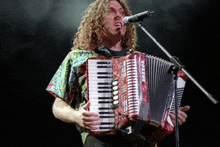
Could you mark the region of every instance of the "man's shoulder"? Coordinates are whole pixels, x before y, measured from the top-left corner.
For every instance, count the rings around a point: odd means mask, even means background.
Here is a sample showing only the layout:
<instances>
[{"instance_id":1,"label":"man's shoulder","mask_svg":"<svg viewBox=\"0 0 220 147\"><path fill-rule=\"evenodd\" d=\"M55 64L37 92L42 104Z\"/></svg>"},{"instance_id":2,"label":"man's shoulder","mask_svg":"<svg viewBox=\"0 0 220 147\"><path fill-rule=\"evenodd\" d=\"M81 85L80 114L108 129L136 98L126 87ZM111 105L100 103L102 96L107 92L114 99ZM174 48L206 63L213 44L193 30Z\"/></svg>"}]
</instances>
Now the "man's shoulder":
<instances>
[{"instance_id":1,"label":"man's shoulder","mask_svg":"<svg viewBox=\"0 0 220 147\"><path fill-rule=\"evenodd\" d=\"M97 54L93 51L87 50L75 49L71 51L67 54L70 56L85 56L83 55L89 56L87 55L92 56L96 56Z\"/></svg>"},{"instance_id":2,"label":"man's shoulder","mask_svg":"<svg viewBox=\"0 0 220 147\"><path fill-rule=\"evenodd\" d=\"M70 51L67 56L66 55L65 61L71 64L72 65L76 66L80 66L87 61L88 58L93 57L97 57L98 55L93 51L85 50L75 49L71 51Z\"/></svg>"}]
</instances>

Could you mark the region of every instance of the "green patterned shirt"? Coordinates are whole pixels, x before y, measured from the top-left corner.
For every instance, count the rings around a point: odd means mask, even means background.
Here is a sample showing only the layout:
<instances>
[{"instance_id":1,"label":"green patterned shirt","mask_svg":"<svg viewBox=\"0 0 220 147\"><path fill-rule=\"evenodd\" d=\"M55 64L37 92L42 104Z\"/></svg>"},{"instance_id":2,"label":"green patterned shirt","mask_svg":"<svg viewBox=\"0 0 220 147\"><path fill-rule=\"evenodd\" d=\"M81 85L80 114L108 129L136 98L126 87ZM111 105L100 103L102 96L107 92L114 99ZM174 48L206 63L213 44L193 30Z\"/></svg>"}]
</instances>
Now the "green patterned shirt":
<instances>
[{"instance_id":1,"label":"green patterned shirt","mask_svg":"<svg viewBox=\"0 0 220 147\"><path fill-rule=\"evenodd\" d=\"M46 90L50 93L55 97L58 97L63 99L70 105L75 109L77 110L86 103L87 99L87 88L86 67L86 62L89 57L96 57L99 55L98 54L92 51L81 50L77 49L70 52L68 54L60 66L51 80ZM89 133L85 130L81 129L80 127L76 125L78 130L82 133L82 137L83 141L84 142L88 134Z\"/></svg>"}]
</instances>

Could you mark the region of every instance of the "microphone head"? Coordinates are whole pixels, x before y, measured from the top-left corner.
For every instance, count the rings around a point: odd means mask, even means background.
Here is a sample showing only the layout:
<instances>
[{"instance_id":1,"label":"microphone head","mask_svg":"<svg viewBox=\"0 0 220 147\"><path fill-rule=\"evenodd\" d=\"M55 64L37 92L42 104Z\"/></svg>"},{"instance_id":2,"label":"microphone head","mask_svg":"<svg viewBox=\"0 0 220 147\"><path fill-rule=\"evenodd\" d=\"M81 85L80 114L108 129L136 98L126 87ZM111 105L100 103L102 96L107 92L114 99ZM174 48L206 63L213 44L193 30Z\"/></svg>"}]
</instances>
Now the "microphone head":
<instances>
[{"instance_id":1,"label":"microphone head","mask_svg":"<svg viewBox=\"0 0 220 147\"><path fill-rule=\"evenodd\" d=\"M122 21L124 25L130 25L131 23L129 21L129 16L125 16L127 17L124 17Z\"/></svg>"}]
</instances>

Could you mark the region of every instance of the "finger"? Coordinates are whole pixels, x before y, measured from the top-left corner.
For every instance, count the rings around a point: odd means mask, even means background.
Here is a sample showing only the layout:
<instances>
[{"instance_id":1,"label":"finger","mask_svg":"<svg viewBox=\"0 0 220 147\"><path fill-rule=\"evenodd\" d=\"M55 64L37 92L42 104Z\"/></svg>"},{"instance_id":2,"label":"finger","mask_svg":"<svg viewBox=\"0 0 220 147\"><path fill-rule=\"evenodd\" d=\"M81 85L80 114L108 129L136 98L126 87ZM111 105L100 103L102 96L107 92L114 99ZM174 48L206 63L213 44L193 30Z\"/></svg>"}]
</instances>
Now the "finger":
<instances>
[{"instance_id":1,"label":"finger","mask_svg":"<svg viewBox=\"0 0 220 147\"><path fill-rule=\"evenodd\" d=\"M182 111L185 112L189 110L190 108L190 106L186 105L188 106L180 107L178 111ZM173 113L175 113L175 111L170 112Z\"/></svg>"},{"instance_id":2,"label":"finger","mask_svg":"<svg viewBox=\"0 0 220 147\"><path fill-rule=\"evenodd\" d=\"M188 106L180 107L182 108L178 109L184 112L188 111L190 108L190 106L186 105Z\"/></svg>"},{"instance_id":3,"label":"finger","mask_svg":"<svg viewBox=\"0 0 220 147\"><path fill-rule=\"evenodd\" d=\"M188 117L186 113L181 111L178 111L178 118L182 118L186 119ZM175 119L175 112L171 112L171 118Z\"/></svg>"},{"instance_id":4,"label":"finger","mask_svg":"<svg viewBox=\"0 0 220 147\"><path fill-rule=\"evenodd\" d=\"M178 115L180 115L185 118L187 118L188 117L186 113L184 112L186 111L182 111L180 108L178 111ZM173 111L170 113L175 115L175 111Z\"/></svg>"},{"instance_id":5,"label":"finger","mask_svg":"<svg viewBox=\"0 0 220 147\"><path fill-rule=\"evenodd\" d=\"M185 119L188 117L186 113L182 111L178 111L178 115L184 118Z\"/></svg>"},{"instance_id":6,"label":"finger","mask_svg":"<svg viewBox=\"0 0 220 147\"><path fill-rule=\"evenodd\" d=\"M96 121L94 122L85 122L84 124L84 128L88 129L89 130L95 130L99 129L100 123L101 125L100 121Z\"/></svg>"},{"instance_id":7,"label":"finger","mask_svg":"<svg viewBox=\"0 0 220 147\"><path fill-rule=\"evenodd\" d=\"M82 119L84 122L89 122L96 121L100 121L100 117L93 117L89 116L91 117L83 116Z\"/></svg>"},{"instance_id":8,"label":"finger","mask_svg":"<svg viewBox=\"0 0 220 147\"><path fill-rule=\"evenodd\" d=\"M83 113L82 111L82 115L86 117L98 117L98 114L96 113L91 112L87 111L84 111Z\"/></svg>"},{"instance_id":9,"label":"finger","mask_svg":"<svg viewBox=\"0 0 220 147\"><path fill-rule=\"evenodd\" d=\"M178 125L180 126L184 123L183 122L182 123L179 119L178 121Z\"/></svg>"},{"instance_id":10,"label":"finger","mask_svg":"<svg viewBox=\"0 0 220 147\"><path fill-rule=\"evenodd\" d=\"M170 115L171 120L174 125L176 124L175 121L175 116L172 112Z\"/></svg>"},{"instance_id":11,"label":"finger","mask_svg":"<svg viewBox=\"0 0 220 147\"><path fill-rule=\"evenodd\" d=\"M180 124L181 124L185 123L186 119L186 117L184 117L181 115L178 116L178 117Z\"/></svg>"},{"instance_id":12,"label":"finger","mask_svg":"<svg viewBox=\"0 0 220 147\"><path fill-rule=\"evenodd\" d=\"M178 117L178 121L179 125L181 125L186 122L186 117L183 117L183 116L179 114ZM172 113L170 116L171 118L171 120L175 126L176 122L175 117L176 119L175 114Z\"/></svg>"},{"instance_id":13,"label":"finger","mask_svg":"<svg viewBox=\"0 0 220 147\"><path fill-rule=\"evenodd\" d=\"M88 110L91 104L89 100L82 108L85 110Z\"/></svg>"},{"instance_id":14,"label":"finger","mask_svg":"<svg viewBox=\"0 0 220 147\"><path fill-rule=\"evenodd\" d=\"M182 111L183 114L182 115L178 114L178 119L179 125L181 125L186 122L187 115L183 112ZM173 123L175 124L176 120L175 121L176 115L172 113L171 112L170 116Z\"/></svg>"},{"instance_id":15,"label":"finger","mask_svg":"<svg viewBox=\"0 0 220 147\"><path fill-rule=\"evenodd\" d=\"M91 125L83 127L91 131L94 131L99 129L99 125L92 125L90 126Z\"/></svg>"},{"instance_id":16,"label":"finger","mask_svg":"<svg viewBox=\"0 0 220 147\"><path fill-rule=\"evenodd\" d=\"M171 119L175 119L175 113L171 112L170 115Z\"/></svg>"},{"instance_id":17,"label":"finger","mask_svg":"<svg viewBox=\"0 0 220 147\"><path fill-rule=\"evenodd\" d=\"M99 121L92 121L90 122L84 122L85 127L86 126L99 125L102 123Z\"/></svg>"}]
</instances>

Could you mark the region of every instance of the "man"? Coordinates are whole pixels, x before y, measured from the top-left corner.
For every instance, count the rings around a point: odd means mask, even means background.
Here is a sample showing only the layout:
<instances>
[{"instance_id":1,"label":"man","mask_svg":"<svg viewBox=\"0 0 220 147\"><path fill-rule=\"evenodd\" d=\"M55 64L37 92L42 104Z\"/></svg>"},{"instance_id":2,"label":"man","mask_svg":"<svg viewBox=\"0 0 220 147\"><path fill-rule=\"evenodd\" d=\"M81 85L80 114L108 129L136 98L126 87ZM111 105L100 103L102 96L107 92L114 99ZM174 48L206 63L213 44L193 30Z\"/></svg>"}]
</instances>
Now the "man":
<instances>
[{"instance_id":1,"label":"man","mask_svg":"<svg viewBox=\"0 0 220 147\"><path fill-rule=\"evenodd\" d=\"M130 49L135 49L137 38L135 26L134 24L127 26L123 25L122 22L123 17L131 15L130 11L125 0L97 0L89 6L84 17L83 17L74 41L72 50L67 56L52 79L46 90L55 96L55 100L53 106L53 113L55 117L65 122L76 124L83 137L84 146L97 147L107 146L132 146L133 143L124 136L119 133L115 135L98 137L96 136L88 135L88 130L90 131L98 129L97 126L101 123L98 114L87 111L91 103L87 101L87 88L85 71L86 71L85 63L89 57L96 57L100 55L113 56L125 56L127 51ZM189 105L179 109L179 123L180 125L185 122L187 116L185 112L189 110ZM175 117L173 112L171 116L174 123Z\"/></svg>"}]
</instances>

